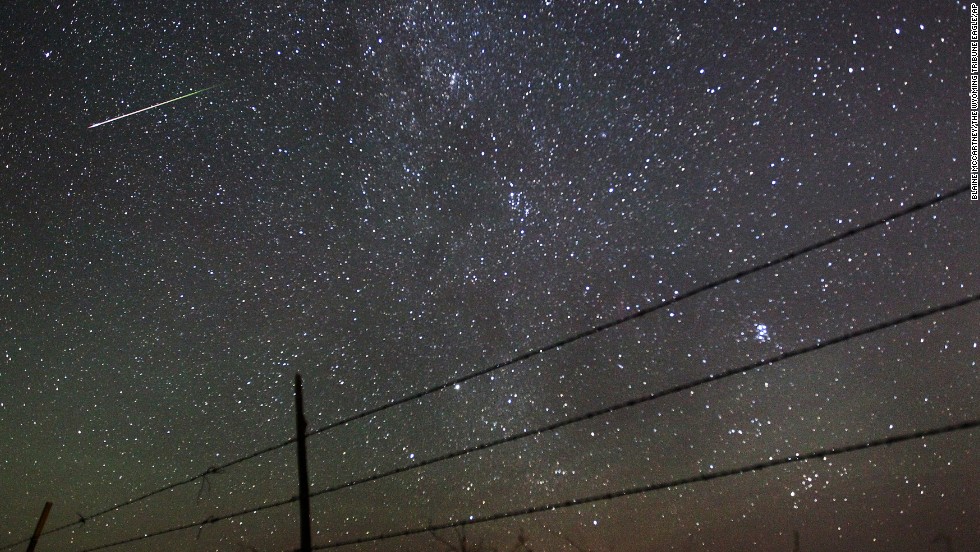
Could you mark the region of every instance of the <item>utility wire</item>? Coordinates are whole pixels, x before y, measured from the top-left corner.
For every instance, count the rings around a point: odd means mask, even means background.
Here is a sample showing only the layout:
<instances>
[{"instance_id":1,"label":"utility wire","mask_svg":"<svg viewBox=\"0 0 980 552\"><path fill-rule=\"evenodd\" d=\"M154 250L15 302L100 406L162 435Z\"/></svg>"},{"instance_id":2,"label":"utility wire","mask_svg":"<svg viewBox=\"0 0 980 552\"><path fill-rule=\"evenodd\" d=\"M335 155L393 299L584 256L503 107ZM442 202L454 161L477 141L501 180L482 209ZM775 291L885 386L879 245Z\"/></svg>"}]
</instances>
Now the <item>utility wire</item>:
<instances>
[{"instance_id":1,"label":"utility wire","mask_svg":"<svg viewBox=\"0 0 980 552\"><path fill-rule=\"evenodd\" d=\"M604 501L707 481L761 471L783 465L815 459L825 459L829 457L953 432L973 429L980 425L980 418L937 428L892 436L862 443L823 449L803 454L798 453L792 456L761 462L737 468L703 473L693 476L596 495L545 504L512 511L481 516L471 516L464 519L420 528L391 532L371 537L362 537L314 546L311 550L321 550L384 540L522 516Z\"/></svg>"},{"instance_id":2,"label":"utility wire","mask_svg":"<svg viewBox=\"0 0 980 552\"><path fill-rule=\"evenodd\" d=\"M480 370L422 390L310 431L306 435L313 436L379 413L396 406L407 403L523 361L624 324L670 306L704 292L794 259L816 250L922 210L965 193L969 190L969 186L962 186L905 208L886 216L853 228L774 259L711 282L638 310L631 314L599 325L544 346L532 350ZM42 535L52 534L84 523L88 520L104 515L170 490L295 443L297 439L293 437L250 454L210 468L200 474L178 481L109 507L88 516L80 516L76 521L45 531ZM0 548L0 552L28 542L29 537Z\"/></svg>"},{"instance_id":3,"label":"utility wire","mask_svg":"<svg viewBox=\"0 0 980 552\"><path fill-rule=\"evenodd\" d=\"M784 353L744 366L727 370L669 388L665 390L563 420L534 430L530 430L491 442L481 444L382 473L319 490L309 496L315 497L419 468L505 443L554 430L569 425L650 401L772 364L899 325L980 301L980 293L953 302L915 312L839 336ZM86 549L78 552L90 552L197 527L296 502L298 497L287 499L179 526Z\"/></svg>"}]
</instances>

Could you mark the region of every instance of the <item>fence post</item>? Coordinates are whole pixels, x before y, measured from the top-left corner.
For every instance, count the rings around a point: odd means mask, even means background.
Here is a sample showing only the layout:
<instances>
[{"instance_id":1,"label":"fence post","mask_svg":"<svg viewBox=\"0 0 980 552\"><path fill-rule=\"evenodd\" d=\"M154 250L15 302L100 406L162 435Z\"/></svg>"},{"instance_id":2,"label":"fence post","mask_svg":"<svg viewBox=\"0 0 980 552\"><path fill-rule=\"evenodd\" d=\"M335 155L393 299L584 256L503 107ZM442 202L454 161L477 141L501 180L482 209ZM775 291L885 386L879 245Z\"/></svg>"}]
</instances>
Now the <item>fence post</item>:
<instances>
[{"instance_id":1,"label":"fence post","mask_svg":"<svg viewBox=\"0 0 980 552\"><path fill-rule=\"evenodd\" d=\"M311 552L312 543L311 536L310 504L308 474L306 443L307 423L304 415L302 389L302 376L297 372L295 378L296 416L297 443L299 482L300 524L300 533L301 541L300 552Z\"/></svg>"},{"instance_id":2,"label":"fence post","mask_svg":"<svg viewBox=\"0 0 980 552\"><path fill-rule=\"evenodd\" d=\"M52 502L46 502L37 524L33 535L31 538L26 552L33 552L38 542L52 506Z\"/></svg>"}]
</instances>

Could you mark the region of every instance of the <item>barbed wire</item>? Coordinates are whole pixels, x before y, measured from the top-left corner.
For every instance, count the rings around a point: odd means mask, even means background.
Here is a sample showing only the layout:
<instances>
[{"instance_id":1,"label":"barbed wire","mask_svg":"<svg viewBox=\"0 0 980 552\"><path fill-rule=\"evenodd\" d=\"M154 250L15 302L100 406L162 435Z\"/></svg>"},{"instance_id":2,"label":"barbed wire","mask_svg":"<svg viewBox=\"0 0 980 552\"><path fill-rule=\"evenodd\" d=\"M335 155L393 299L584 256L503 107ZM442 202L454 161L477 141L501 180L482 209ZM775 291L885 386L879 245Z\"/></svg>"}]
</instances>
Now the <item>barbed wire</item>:
<instances>
[{"instance_id":1,"label":"barbed wire","mask_svg":"<svg viewBox=\"0 0 980 552\"><path fill-rule=\"evenodd\" d=\"M359 485L461 456L550 431L563 427L698 387L795 357L848 341L909 322L947 311L980 301L980 293L948 303L917 311L857 330L852 331L830 339L820 340L810 345L782 353L759 361L706 376L653 393L562 420L536 429L522 432L494 441L468 447L463 449L382 473L336 485L311 493L311 498ZM298 501L298 496L292 498L186 524L78 551L91 552L193 528L201 528L209 524L289 504Z\"/></svg>"},{"instance_id":2,"label":"barbed wire","mask_svg":"<svg viewBox=\"0 0 980 552\"><path fill-rule=\"evenodd\" d=\"M315 435L379 413L396 406L417 400L429 395L455 386L470 380L518 363L630 322L702 293L797 258L806 254L876 227L884 225L896 219L927 208L938 203L965 193L970 187L964 186L913 205L887 216L840 233L766 262L694 288L638 310L631 314L599 325L539 348L534 349L491 366L428 388L418 392L348 417L312 431L309 435Z\"/></svg>"},{"instance_id":3,"label":"barbed wire","mask_svg":"<svg viewBox=\"0 0 980 552\"><path fill-rule=\"evenodd\" d=\"M295 437L283 444L274 445L217 467L213 466L196 476L154 490L104 509L88 516L78 515L79 519L42 533L42 535L50 535L85 523L94 518L102 516L168 491L193 482L245 461L279 449L296 441ZM0 552L28 542L29 538L0 547ZM198 526L195 524L190 527Z\"/></svg>"},{"instance_id":4,"label":"barbed wire","mask_svg":"<svg viewBox=\"0 0 980 552\"><path fill-rule=\"evenodd\" d=\"M357 544L362 544L499 520L594 503L697 483L757 472L784 465L816 459L825 459L829 457L959 431L969 430L980 426L980 420L970 420L937 428L892 436L856 444L827 448L803 454L799 453L791 456L760 462L742 467L699 474L694 476L646 485L602 494L561 501L505 512L481 516L469 516L463 519L419 528L390 532L371 537L362 537L313 546L311 550L323 550Z\"/></svg>"},{"instance_id":5,"label":"barbed wire","mask_svg":"<svg viewBox=\"0 0 980 552\"><path fill-rule=\"evenodd\" d=\"M886 216L834 235L766 262L751 267L694 288L684 293L677 293L672 297L638 310L628 315L602 324L564 338L548 345L531 350L491 366L428 388L315 429L308 432L306 436L314 436L361 419L418 399L515 364L627 323L668 307L691 297L797 258L811 252L888 223L966 193L971 188L967 185L937 195L930 199L919 202ZM79 519L44 532L42 536L53 534L142 501L247 461L290 445L297 441L296 436L208 469L201 473L145 493L134 498L115 504L88 516L79 515ZM29 537L1 547L0 552L28 542Z\"/></svg>"},{"instance_id":6,"label":"barbed wire","mask_svg":"<svg viewBox=\"0 0 980 552\"><path fill-rule=\"evenodd\" d=\"M77 552L92 552L131 543L172 533L195 528L203 529L205 526L226 520L286 505L298 501L298 497L294 496L291 498L282 500L257 506L218 516L212 516L200 521L195 522L143 534L138 536L80 550Z\"/></svg>"},{"instance_id":7,"label":"barbed wire","mask_svg":"<svg viewBox=\"0 0 980 552\"><path fill-rule=\"evenodd\" d=\"M508 443L554 431L561 428L699 387L809 353L899 325L980 301L980 293L966 298L906 315L800 348L778 354L774 356L742 366L715 373L639 397L570 417L539 428L526 430L495 440L471 446L384 472L336 485L311 493L311 498L320 496L421 468L476 452L483 451Z\"/></svg>"}]
</instances>

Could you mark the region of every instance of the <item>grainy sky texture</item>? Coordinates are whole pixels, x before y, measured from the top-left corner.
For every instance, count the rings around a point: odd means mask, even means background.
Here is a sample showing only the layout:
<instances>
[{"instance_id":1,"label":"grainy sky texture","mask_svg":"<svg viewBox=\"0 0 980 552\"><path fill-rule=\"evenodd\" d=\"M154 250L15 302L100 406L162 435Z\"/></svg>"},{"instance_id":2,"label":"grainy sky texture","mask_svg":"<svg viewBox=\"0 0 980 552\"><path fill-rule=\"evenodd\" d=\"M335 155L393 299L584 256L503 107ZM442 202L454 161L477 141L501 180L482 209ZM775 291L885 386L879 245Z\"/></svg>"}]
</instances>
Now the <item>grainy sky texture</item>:
<instances>
[{"instance_id":1,"label":"grainy sky texture","mask_svg":"<svg viewBox=\"0 0 980 552\"><path fill-rule=\"evenodd\" d=\"M68 2L12 0L0 12L0 546L28 537L45 501L54 501L50 529L292 437L292 376L303 373L310 426L323 425L502 361L967 184L969 9L965 2L603 1ZM313 500L315 544L549 503L979 418L978 307L972 304L670 397ZM978 204L962 195L608 331L309 439L314 490L536 427L979 292ZM980 541L980 478L975 430L468 528L469 538L508 548L522 531L536 551L792 550L796 530L802 550L961 551ZM70 552L295 496L295 448L288 447L46 537L39 551ZM281 551L298 545L297 507L292 504L111 550ZM436 549L436 540L425 534L344 549L388 552ZM209 87L198 94L98 126L91 125Z\"/></svg>"}]
</instances>

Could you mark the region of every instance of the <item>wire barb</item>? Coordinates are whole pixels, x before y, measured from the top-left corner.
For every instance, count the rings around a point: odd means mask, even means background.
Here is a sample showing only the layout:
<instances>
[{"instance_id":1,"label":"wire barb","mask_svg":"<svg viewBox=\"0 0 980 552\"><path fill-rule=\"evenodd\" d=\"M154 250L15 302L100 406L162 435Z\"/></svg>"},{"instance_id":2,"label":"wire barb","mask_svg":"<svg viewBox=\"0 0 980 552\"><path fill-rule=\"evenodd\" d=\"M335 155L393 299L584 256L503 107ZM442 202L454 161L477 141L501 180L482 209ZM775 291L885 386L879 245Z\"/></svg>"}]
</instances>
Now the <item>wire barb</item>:
<instances>
[{"instance_id":1,"label":"wire barb","mask_svg":"<svg viewBox=\"0 0 980 552\"><path fill-rule=\"evenodd\" d=\"M206 525L212 524L218 521L218 518L213 516L201 521L199 524L199 529L195 540L200 540L201 535Z\"/></svg>"},{"instance_id":2,"label":"wire barb","mask_svg":"<svg viewBox=\"0 0 980 552\"><path fill-rule=\"evenodd\" d=\"M200 487L196 499L199 503L204 495L210 496L211 484L209 476L222 473L219 467L212 466L203 473L200 478Z\"/></svg>"}]
</instances>

